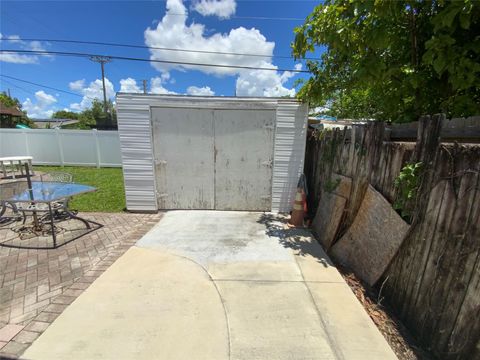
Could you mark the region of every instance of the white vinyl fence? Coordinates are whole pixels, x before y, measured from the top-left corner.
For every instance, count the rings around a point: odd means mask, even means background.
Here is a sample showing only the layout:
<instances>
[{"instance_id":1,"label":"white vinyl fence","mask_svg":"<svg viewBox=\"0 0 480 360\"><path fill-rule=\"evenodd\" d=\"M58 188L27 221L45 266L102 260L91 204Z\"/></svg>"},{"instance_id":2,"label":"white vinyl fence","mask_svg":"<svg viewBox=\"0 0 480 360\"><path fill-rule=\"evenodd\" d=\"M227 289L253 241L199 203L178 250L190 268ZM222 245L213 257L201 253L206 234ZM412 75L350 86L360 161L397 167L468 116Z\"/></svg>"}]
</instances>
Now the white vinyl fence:
<instances>
[{"instance_id":1,"label":"white vinyl fence","mask_svg":"<svg viewBox=\"0 0 480 360\"><path fill-rule=\"evenodd\" d=\"M85 166L108 167L121 167L122 165L118 131L77 130L57 129L0 129L0 157L15 156L33 156L33 164L42 165L68 165Z\"/></svg>"}]
</instances>

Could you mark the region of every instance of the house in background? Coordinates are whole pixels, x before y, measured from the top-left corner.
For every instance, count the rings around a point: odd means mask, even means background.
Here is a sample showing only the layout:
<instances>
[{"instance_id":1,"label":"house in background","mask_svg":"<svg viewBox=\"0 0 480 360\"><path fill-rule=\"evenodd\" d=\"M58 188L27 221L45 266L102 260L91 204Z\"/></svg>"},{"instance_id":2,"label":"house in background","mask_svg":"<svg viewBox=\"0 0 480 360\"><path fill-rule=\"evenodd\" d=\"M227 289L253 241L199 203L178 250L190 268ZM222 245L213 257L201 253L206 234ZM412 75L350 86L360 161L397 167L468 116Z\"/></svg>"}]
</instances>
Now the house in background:
<instances>
[{"instance_id":1,"label":"house in background","mask_svg":"<svg viewBox=\"0 0 480 360\"><path fill-rule=\"evenodd\" d=\"M68 119L54 118L52 119L32 119L32 120L35 124L37 128L41 129L50 128L60 128L64 126L75 124L79 122L78 120Z\"/></svg>"},{"instance_id":2,"label":"house in background","mask_svg":"<svg viewBox=\"0 0 480 360\"><path fill-rule=\"evenodd\" d=\"M14 128L16 124L20 122L21 118L25 116L23 112L14 107L8 107L4 105L4 104L0 102L0 128Z\"/></svg>"}]
</instances>

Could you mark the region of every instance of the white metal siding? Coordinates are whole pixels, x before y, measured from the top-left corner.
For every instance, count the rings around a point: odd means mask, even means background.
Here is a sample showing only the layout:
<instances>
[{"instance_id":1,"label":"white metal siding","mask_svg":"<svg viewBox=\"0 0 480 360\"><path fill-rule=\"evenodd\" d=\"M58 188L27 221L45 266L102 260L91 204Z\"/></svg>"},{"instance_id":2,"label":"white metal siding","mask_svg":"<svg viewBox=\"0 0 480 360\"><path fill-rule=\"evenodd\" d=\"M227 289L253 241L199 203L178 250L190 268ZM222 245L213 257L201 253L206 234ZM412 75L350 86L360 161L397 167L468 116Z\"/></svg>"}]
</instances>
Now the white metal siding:
<instances>
[{"instance_id":1,"label":"white metal siding","mask_svg":"<svg viewBox=\"0 0 480 360\"><path fill-rule=\"evenodd\" d=\"M272 185L272 212L287 212L291 210L297 185L299 178L303 171L306 139L308 106L303 104L289 100L279 100L277 110L277 117L274 150L274 163Z\"/></svg>"},{"instance_id":2,"label":"white metal siding","mask_svg":"<svg viewBox=\"0 0 480 360\"><path fill-rule=\"evenodd\" d=\"M148 104L137 104L135 96L123 100L117 99L117 118L122 157L127 209L134 211L154 211L158 210L155 191L155 185L153 159L153 150L151 132L150 110Z\"/></svg>"},{"instance_id":3,"label":"white metal siding","mask_svg":"<svg viewBox=\"0 0 480 360\"><path fill-rule=\"evenodd\" d=\"M291 208L297 183L300 175L303 171L307 117L308 107L290 99L254 98L222 98L132 94L125 94L119 93L117 97L118 120L127 203L127 209L135 211L154 211L158 209L155 188L155 182L150 107L174 107L224 109L276 109L276 121L274 145L274 164L272 182L272 204L271 211L276 212L288 212Z\"/></svg>"}]
</instances>

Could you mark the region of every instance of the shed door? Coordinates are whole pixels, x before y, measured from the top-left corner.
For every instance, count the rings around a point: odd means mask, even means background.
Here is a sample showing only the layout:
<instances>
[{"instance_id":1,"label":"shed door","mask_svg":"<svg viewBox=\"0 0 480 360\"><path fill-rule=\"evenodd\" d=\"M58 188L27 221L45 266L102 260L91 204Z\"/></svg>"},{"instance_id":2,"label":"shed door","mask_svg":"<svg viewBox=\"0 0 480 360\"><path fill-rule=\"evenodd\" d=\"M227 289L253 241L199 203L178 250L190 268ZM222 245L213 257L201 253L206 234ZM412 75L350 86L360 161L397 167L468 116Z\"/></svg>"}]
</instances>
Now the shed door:
<instances>
[{"instance_id":1,"label":"shed door","mask_svg":"<svg viewBox=\"0 0 480 360\"><path fill-rule=\"evenodd\" d=\"M214 209L214 152L213 129L213 111L202 109L160 108L152 108L152 114L154 150L158 205L160 209Z\"/></svg>"},{"instance_id":2,"label":"shed door","mask_svg":"<svg viewBox=\"0 0 480 360\"><path fill-rule=\"evenodd\" d=\"M219 210L247 210L254 211L271 210L271 191L273 152L273 134L275 111L271 110L214 110L215 142L215 208Z\"/></svg>"},{"instance_id":3,"label":"shed door","mask_svg":"<svg viewBox=\"0 0 480 360\"><path fill-rule=\"evenodd\" d=\"M158 205L159 209L202 209L267 211L271 209L271 191L273 144L273 134L275 110L220 110L169 108L152 108L153 136Z\"/></svg>"}]
</instances>

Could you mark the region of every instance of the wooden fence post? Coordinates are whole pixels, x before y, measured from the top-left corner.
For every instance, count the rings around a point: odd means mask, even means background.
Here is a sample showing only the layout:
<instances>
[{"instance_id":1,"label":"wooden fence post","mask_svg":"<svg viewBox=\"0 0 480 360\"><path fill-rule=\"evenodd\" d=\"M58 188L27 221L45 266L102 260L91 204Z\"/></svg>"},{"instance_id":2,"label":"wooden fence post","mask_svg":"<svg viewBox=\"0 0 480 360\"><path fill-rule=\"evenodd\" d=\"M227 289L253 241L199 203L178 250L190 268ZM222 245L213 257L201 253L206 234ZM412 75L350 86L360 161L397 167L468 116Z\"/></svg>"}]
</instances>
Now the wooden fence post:
<instances>
[{"instance_id":1,"label":"wooden fence post","mask_svg":"<svg viewBox=\"0 0 480 360\"><path fill-rule=\"evenodd\" d=\"M417 197L415 200L415 212L412 219L412 227L424 218L425 212L430 194L430 192L433 187L433 175L434 171L433 166L435 162L440 141L440 135L442 127L442 123L445 118L445 114L437 114L432 117L426 116L420 118L418 126L417 139L414 153L412 155L411 163L422 163L422 174L417 192Z\"/></svg>"}]
</instances>

